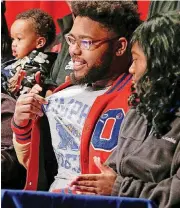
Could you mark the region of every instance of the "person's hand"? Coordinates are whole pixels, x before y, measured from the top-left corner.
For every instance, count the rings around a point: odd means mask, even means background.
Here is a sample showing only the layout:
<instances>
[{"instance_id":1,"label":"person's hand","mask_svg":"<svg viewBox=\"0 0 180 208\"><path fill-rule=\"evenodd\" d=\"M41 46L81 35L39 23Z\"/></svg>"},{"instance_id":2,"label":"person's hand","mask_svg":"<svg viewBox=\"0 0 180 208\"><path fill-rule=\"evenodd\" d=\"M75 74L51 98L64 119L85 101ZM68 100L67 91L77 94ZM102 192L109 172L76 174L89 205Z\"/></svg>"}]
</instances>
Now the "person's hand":
<instances>
[{"instance_id":1,"label":"person's hand","mask_svg":"<svg viewBox=\"0 0 180 208\"><path fill-rule=\"evenodd\" d=\"M35 76L35 80L38 85L39 85L43 84L41 82L41 72L39 71L37 72L36 72Z\"/></svg>"},{"instance_id":2,"label":"person's hand","mask_svg":"<svg viewBox=\"0 0 180 208\"><path fill-rule=\"evenodd\" d=\"M53 91L51 90L47 90L45 96L46 97L47 97L53 94Z\"/></svg>"},{"instance_id":3,"label":"person's hand","mask_svg":"<svg viewBox=\"0 0 180 208\"><path fill-rule=\"evenodd\" d=\"M113 185L117 176L117 174L114 170L109 167L102 164L101 165L100 158L98 157L94 157L94 162L101 172L100 174L83 174L79 176L74 180L71 182L70 187L74 190L79 194L85 194L96 195L94 194L103 195L111 195Z\"/></svg>"},{"instance_id":4,"label":"person's hand","mask_svg":"<svg viewBox=\"0 0 180 208\"><path fill-rule=\"evenodd\" d=\"M9 79L8 84L8 88L11 93L16 94L19 90L21 86L21 83L24 78L26 74L26 73L25 71L20 68L22 67L18 67L17 70L16 74L11 78Z\"/></svg>"},{"instance_id":5,"label":"person's hand","mask_svg":"<svg viewBox=\"0 0 180 208\"><path fill-rule=\"evenodd\" d=\"M42 87L40 86L41 82L41 72L39 71L37 72L36 72L35 76L35 80L37 84L36 84L31 88L30 93L33 93L38 94L42 91Z\"/></svg>"},{"instance_id":6,"label":"person's hand","mask_svg":"<svg viewBox=\"0 0 180 208\"><path fill-rule=\"evenodd\" d=\"M30 93L38 94L42 91L42 87L38 84L35 84L30 91Z\"/></svg>"},{"instance_id":7,"label":"person's hand","mask_svg":"<svg viewBox=\"0 0 180 208\"><path fill-rule=\"evenodd\" d=\"M39 72L38 71L35 75L35 79L37 84L35 84L32 88L30 92L33 93L39 94L42 90L42 87L40 86L41 82L41 73ZM50 96L53 92L51 91L53 90L47 90L45 96L46 97Z\"/></svg>"},{"instance_id":8,"label":"person's hand","mask_svg":"<svg viewBox=\"0 0 180 208\"><path fill-rule=\"evenodd\" d=\"M38 116L43 116L43 113L41 109L41 105L43 104L47 104L48 103L44 98L37 94L32 92L30 93L21 95L18 99L16 103L15 111L14 116L14 121L16 125L23 127L27 125L30 119L34 120Z\"/></svg>"}]
</instances>

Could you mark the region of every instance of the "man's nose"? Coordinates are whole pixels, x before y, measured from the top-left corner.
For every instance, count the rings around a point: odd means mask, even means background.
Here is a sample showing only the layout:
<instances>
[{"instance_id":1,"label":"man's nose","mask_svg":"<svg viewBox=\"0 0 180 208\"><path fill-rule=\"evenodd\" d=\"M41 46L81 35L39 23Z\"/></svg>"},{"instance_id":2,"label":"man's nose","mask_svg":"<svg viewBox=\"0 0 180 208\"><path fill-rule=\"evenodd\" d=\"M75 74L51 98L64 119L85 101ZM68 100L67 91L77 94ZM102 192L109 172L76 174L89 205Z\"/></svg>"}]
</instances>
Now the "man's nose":
<instances>
[{"instance_id":1,"label":"man's nose","mask_svg":"<svg viewBox=\"0 0 180 208\"><path fill-rule=\"evenodd\" d=\"M81 49L77 43L74 44L70 46L69 47L69 52L71 56L71 54L74 55L80 55L82 53Z\"/></svg>"}]
</instances>

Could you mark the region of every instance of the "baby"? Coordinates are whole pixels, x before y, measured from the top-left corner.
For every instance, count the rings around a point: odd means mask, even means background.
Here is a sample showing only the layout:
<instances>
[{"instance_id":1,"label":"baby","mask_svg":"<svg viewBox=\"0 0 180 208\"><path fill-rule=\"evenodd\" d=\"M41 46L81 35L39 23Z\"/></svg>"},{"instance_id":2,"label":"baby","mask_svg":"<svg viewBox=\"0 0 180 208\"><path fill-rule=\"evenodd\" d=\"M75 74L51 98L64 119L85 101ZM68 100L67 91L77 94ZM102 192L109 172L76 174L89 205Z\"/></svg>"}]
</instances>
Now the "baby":
<instances>
[{"instance_id":1,"label":"baby","mask_svg":"<svg viewBox=\"0 0 180 208\"><path fill-rule=\"evenodd\" d=\"M49 52L43 52L53 43L56 34L56 30L54 22L51 16L45 12L39 9L32 9L21 13L17 15L16 19L11 27L12 49L12 55L17 59L6 62L2 66L2 73L4 78L7 83L2 83L6 89L9 94L13 95L17 95L28 92L36 82L35 77L36 72L40 71L41 75L41 84L43 88L47 85L55 85L50 78L50 69L56 58L58 54ZM17 91L16 86L21 69L25 70L26 73L21 84L21 88Z\"/></svg>"}]
</instances>

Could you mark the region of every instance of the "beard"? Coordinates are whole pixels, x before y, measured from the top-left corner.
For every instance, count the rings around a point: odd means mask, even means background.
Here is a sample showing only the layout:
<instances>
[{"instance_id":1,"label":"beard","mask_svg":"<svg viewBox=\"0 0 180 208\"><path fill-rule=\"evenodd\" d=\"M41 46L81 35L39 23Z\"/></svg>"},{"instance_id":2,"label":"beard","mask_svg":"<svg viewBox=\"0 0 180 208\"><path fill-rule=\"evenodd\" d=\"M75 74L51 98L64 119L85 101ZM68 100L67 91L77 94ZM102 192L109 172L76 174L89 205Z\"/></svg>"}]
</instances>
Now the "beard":
<instances>
[{"instance_id":1,"label":"beard","mask_svg":"<svg viewBox=\"0 0 180 208\"><path fill-rule=\"evenodd\" d=\"M109 51L105 53L103 57L100 65L99 66L95 66L90 69L89 69L88 73L84 75L84 76L79 79L77 79L74 73L74 72L70 75L72 84L77 85L81 85L95 83L97 81L103 80L108 78L109 72L112 64L113 56L113 52L111 51Z\"/></svg>"}]
</instances>

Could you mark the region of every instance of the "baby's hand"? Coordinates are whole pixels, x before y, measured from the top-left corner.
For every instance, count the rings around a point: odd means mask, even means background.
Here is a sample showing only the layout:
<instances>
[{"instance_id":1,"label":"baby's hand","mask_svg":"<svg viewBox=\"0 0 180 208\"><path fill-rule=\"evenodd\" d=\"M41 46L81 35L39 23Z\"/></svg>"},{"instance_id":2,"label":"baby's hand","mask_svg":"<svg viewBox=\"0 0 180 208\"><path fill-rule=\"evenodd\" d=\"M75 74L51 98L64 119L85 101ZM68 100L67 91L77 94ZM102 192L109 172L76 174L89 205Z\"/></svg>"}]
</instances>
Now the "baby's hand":
<instances>
[{"instance_id":1,"label":"baby's hand","mask_svg":"<svg viewBox=\"0 0 180 208\"><path fill-rule=\"evenodd\" d=\"M17 71L15 75L11 78L9 79L8 84L8 88L11 93L16 94L19 90L21 86L21 83L24 78L26 74L26 73L25 71L20 68L22 67L17 67Z\"/></svg>"},{"instance_id":2,"label":"baby's hand","mask_svg":"<svg viewBox=\"0 0 180 208\"><path fill-rule=\"evenodd\" d=\"M36 71L35 78L36 84L41 85L42 84L41 81L41 72L39 70L37 73Z\"/></svg>"}]
</instances>

